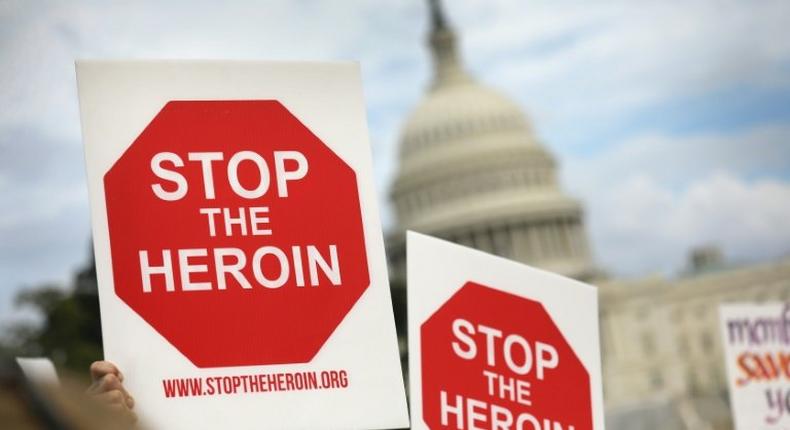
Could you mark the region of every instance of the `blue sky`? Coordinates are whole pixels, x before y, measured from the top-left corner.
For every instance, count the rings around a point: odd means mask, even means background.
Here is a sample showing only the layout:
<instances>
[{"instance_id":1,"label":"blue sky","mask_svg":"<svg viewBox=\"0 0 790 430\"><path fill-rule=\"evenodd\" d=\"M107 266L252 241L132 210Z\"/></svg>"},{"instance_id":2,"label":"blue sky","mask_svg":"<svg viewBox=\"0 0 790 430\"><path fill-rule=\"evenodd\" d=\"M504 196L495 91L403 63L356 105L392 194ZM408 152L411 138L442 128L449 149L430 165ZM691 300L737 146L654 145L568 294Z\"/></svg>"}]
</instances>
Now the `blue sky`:
<instances>
[{"instance_id":1,"label":"blue sky","mask_svg":"<svg viewBox=\"0 0 790 430\"><path fill-rule=\"evenodd\" d=\"M682 271L689 247L715 243L734 262L766 261L790 255L790 67L790 33L785 22L790 10L788 1L676 0L649 1L493 0L445 1L450 19L460 35L466 65L481 81L506 93L524 108L542 141L559 158L564 188L585 203L589 232L598 264L618 277ZM0 0L0 202L0 323L11 317L12 298L22 286L67 280L88 254L89 223L73 66L75 58L355 59L362 63L376 173L385 226L393 225L385 192L397 167L396 152L399 128L405 116L419 102L431 74L424 42L427 22L423 0L182 1L84 1L64 2Z\"/></svg>"}]
</instances>

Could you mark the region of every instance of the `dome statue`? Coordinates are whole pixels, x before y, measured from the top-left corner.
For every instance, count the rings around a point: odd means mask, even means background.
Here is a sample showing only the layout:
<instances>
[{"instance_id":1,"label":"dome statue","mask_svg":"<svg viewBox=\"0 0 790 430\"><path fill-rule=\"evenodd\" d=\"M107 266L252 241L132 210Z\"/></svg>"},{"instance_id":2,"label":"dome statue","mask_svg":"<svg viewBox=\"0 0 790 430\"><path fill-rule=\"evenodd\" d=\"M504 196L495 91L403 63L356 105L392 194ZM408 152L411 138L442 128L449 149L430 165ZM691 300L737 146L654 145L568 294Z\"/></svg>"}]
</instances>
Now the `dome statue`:
<instances>
[{"instance_id":1,"label":"dome statue","mask_svg":"<svg viewBox=\"0 0 790 430\"><path fill-rule=\"evenodd\" d=\"M438 0L430 0L431 20L429 44L433 59L434 77L426 95L407 119L400 135L399 168L389 194L395 210L397 224L387 240L391 269L394 279L403 278L405 230L415 230L579 279L588 279L595 274L586 238L581 204L561 192L556 175L556 162L537 137L528 119L517 104L504 95L481 84L465 70L458 54L455 34L445 18Z\"/></svg>"}]
</instances>

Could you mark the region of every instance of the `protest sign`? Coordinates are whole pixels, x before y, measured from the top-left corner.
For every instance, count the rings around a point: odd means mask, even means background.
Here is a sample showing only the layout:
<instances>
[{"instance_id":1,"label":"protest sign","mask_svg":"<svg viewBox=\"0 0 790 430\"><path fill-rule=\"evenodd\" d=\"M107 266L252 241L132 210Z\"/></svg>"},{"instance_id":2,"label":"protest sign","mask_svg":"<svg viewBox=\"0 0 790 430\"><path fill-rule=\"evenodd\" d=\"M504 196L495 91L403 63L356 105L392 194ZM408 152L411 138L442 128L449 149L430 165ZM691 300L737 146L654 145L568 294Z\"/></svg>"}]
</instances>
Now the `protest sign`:
<instances>
[{"instance_id":1,"label":"protest sign","mask_svg":"<svg viewBox=\"0 0 790 430\"><path fill-rule=\"evenodd\" d=\"M157 428L392 428L408 426L380 223L376 203L359 70L353 63L184 62L87 62L77 63L80 104L87 165L105 353L126 375L125 382L145 423Z\"/></svg>"},{"instance_id":2,"label":"protest sign","mask_svg":"<svg viewBox=\"0 0 790 430\"><path fill-rule=\"evenodd\" d=\"M36 386L55 386L59 385L59 379L54 365L50 359L43 357L16 357L16 362L22 371L27 380Z\"/></svg>"},{"instance_id":3,"label":"protest sign","mask_svg":"<svg viewBox=\"0 0 790 430\"><path fill-rule=\"evenodd\" d=\"M413 429L586 430L603 428L603 408L598 335L597 294L595 287L424 235L409 232L407 238L408 301L410 397Z\"/></svg>"},{"instance_id":4,"label":"protest sign","mask_svg":"<svg viewBox=\"0 0 790 430\"><path fill-rule=\"evenodd\" d=\"M778 430L790 427L790 304L784 303L764 304L722 304L719 310L731 408L736 430Z\"/></svg>"}]
</instances>

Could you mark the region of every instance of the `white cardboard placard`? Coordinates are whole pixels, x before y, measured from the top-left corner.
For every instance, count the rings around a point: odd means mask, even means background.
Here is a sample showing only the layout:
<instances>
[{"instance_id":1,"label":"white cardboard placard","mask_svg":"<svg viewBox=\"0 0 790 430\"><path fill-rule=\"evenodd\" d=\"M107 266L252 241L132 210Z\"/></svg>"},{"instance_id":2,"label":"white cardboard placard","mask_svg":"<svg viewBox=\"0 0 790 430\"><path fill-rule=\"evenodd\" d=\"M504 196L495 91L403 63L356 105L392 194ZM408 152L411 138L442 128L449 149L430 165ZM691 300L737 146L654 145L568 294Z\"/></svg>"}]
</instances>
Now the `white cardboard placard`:
<instances>
[{"instance_id":1,"label":"white cardboard placard","mask_svg":"<svg viewBox=\"0 0 790 430\"><path fill-rule=\"evenodd\" d=\"M143 423L154 428L180 429L255 428L302 429L396 428L409 426L393 317L379 214L376 201L365 112L359 68L355 63L291 63L212 61L78 61L77 70L83 139L85 147L105 356L125 372L125 385L137 401L135 409ZM277 100L356 172L370 284L311 361L302 363L198 368L115 294L107 211L103 178L106 173L169 101ZM212 378L219 384L245 377L314 373L320 382L323 371L346 371L348 385L342 388L254 392L234 390L233 394L165 397L165 381L205 381ZM197 294L183 291L173 294Z\"/></svg>"},{"instance_id":2,"label":"white cardboard placard","mask_svg":"<svg viewBox=\"0 0 790 430\"><path fill-rule=\"evenodd\" d=\"M598 326L597 288L551 273L418 233L407 232L407 262L410 404L413 429L429 429L427 413L424 409L423 377L429 372L423 359L423 346L435 350L460 351L447 353L450 358L431 369L441 372L459 362L486 363L480 366L486 371L486 364L506 362L504 345L528 345L533 355L531 368L523 377L499 380L492 376L454 373L455 378L476 383L485 382L487 392L480 395L447 389L443 408L432 403L447 419L448 428L455 428L459 423L465 428L519 428L532 429L534 425L547 428L604 429L604 420ZM523 298L541 304L578 358L589 377L589 390L562 393L556 392L549 396L536 396L538 385L553 384L554 372L564 372L566 353L559 353L559 362L553 365L548 340L538 351L537 344L543 334L526 328L525 342L515 337L508 341L509 333L496 327L477 325L474 334L470 331L479 321L468 320L473 325L454 324L466 318L461 311L451 315L453 323L431 333L447 330L452 341L444 345L437 345L423 335L422 329L437 318L468 282L479 284L510 300L519 301ZM564 411L574 411L581 405L571 403L570 398L580 395L590 400L589 422L573 422L563 411L553 416L541 416L539 412L546 402L566 402ZM509 357L515 368L526 371L526 354L512 349ZM542 379L537 379L538 353L543 354ZM471 308L480 310L488 305L483 301L471 300ZM513 397L511 387L521 383L520 397ZM471 352L470 339L474 342L476 354L471 358L466 354ZM490 351L494 351L493 362L488 361ZM522 323L529 327L530 319L525 318ZM507 311L493 309L494 313ZM523 413L532 414L534 420Z\"/></svg>"},{"instance_id":3,"label":"white cardboard placard","mask_svg":"<svg viewBox=\"0 0 790 430\"><path fill-rule=\"evenodd\" d=\"M763 304L740 303L719 305L720 322L731 409L736 430L774 430L785 429L790 426L790 303L769 303Z\"/></svg>"},{"instance_id":4,"label":"white cardboard placard","mask_svg":"<svg viewBox=\"0 0 790 430\"><path fill-rule=\"evenodd\" d=\"M50 359L43 357L17 357L16 360L26 378L32 383L37 386L57 386L60 382L54 365Z\"/></svg>"}]
</instances>

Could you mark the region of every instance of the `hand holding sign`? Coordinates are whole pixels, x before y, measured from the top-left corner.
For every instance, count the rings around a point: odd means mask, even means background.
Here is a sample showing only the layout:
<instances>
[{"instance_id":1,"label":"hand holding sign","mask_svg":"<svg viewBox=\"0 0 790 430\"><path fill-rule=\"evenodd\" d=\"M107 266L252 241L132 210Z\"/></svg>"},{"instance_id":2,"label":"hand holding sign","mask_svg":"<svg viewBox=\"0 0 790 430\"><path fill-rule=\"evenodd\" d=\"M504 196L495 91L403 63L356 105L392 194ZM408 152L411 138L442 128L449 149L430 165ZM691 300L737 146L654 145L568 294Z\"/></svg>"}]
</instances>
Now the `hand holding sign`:
<instances>
[{"instance_id":1,"label":"hand holding sign","mask_svg":"<svg viewBox=\"0 0 790 430\"><path fill-rule=\"evenodd\" d=\"M122 420L132 423L137 422L137 416L133 410L134 406L134 399L126 390L123 385L124 376L115 365L107 361L98 361L91 364L90 371L92 382L91 386L87 390L87 394L91 395L97 400L119 414Z\"/></svg>"}]
</instances>

